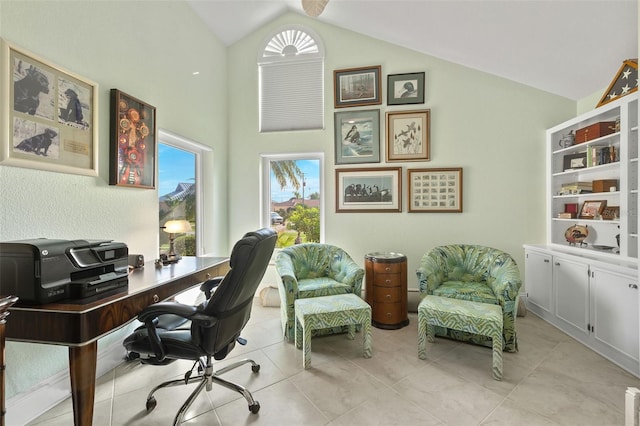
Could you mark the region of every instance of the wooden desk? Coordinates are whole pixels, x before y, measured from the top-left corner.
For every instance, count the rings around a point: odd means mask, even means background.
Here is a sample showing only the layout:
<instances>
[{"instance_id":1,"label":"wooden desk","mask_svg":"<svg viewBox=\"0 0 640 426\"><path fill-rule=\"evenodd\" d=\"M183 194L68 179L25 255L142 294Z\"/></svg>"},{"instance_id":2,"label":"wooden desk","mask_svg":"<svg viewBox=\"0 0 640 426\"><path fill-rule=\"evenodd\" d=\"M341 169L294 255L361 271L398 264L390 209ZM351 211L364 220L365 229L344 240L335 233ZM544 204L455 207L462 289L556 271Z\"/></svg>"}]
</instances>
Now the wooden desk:
<instances>
[{"instance_id":1,"label":"wooden desk","mask_svg":"<svg viewBox=\"0 0 640 426\"><path fill-rule=\"evenodd\" d=\"M82 303L67 301L42 305L34 305L18 303L9 309L11 315L6 324L6 338L10 340L68 346L71 389L74 414L74 425L83 426L92 424L96 376L97 340L133 320L142 309L149 305L169 298L212 277L225 275L229 268L228 258L214 257L184 257L179 263L158 268L151 262L147 262L144 268L134 271L130 274L128 288L116 294L93 301ZM0 393L4 396L4 382Z\"/></svg>"}]
</instances>

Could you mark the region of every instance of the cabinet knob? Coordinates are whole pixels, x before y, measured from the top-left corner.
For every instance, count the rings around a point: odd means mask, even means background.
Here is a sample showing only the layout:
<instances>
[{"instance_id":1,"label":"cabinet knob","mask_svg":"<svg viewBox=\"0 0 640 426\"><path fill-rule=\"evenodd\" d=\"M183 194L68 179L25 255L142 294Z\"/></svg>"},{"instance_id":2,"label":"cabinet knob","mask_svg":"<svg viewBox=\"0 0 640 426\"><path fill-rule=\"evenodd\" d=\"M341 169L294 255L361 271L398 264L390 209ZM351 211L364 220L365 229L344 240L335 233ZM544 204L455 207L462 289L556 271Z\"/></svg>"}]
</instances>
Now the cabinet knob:
<instances>
[{"instance_id":1,"label":"cabinet knob","mask_svg":"<svg viewBox=\"0 0 640 426\"><path fill-rule=\"evenodd\" d=\"M632 289L638 289L638 285L636 284L632 284L634 283L628 285L628 287Z\"/></svg>"},{"instance_id":2,"label":"cabinet knob","mask_svg":"<svg viewBox=\"0 0 640 426\"><path fill-rule=\"evenodd\" d=\"M550 263L550 260L548 259L544 259L544 263Z\"/></svg>"},{"instance_id":3,"label":"cabinet knob","mask_svg":"<svg viewBox=\"0 0 640 426\"><path fill-rule=\"evenodd\" d=\"M160 300L158 295L156 294L155 293L152 297L152 299L154 303L158 303L159 301Z\"/></svg>"},{"instance_id":4,"label":"cabinet knob","mask_svg":"<svg viewBox=\"0 0 640 426\"><path fill-rule=\"evenodd\" d=\"M387 318L391 318L392 315L389 311L386 315Z\"/></svg>"},{"instance_id":5,"label":"cabinet knob","mask_svg":"<svg viewBox=\"0 0 640 426\"><path fill-rule=\"evenodd\" d=\"M560 263L559 262L555 262L555 266L560 266Z\"/></svg>"},{"instance_id":6,"label":"cabinet knob","mask_svg":"<svg viewBox=\"0 0 640 426\"><path fill-rule=\"evenodd\" d=\"M385 282L388 284L392 283L391 282L390 278L389 280L388 278Z\"/></svg>"},{"instance_id":7,"label":"cabinet knob","mask_svg":"<svg viewBox=\"0 0 640 426\"><path fill-rule=\"evenodd\" d=\"M391 270L391 268L390 267L386 267L385 270L386 272L390 272Z\"/></svg>"},{"instance_id":8,"label":"cabinet knob","mask_svg":"<svg viewBox=\"0 0 640 426\"><path fill-rule=\"evenodd\" d=\"M387 294L386 297L387 300L391 300L391 295L389 294Z\"/></svg>"}]
</instances>

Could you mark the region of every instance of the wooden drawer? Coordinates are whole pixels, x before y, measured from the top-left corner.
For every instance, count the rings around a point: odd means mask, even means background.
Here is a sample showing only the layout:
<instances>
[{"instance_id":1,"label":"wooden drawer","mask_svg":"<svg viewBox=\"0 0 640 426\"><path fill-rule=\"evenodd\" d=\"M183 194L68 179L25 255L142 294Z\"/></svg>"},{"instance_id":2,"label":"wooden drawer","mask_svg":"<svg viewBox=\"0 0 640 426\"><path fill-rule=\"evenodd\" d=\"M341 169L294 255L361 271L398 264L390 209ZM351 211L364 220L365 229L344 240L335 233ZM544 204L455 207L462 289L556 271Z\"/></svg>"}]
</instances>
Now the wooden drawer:
<instances>
[{"instance_id":1,"label":"wooden drawer","mask_svg":"<svg viewBox=\"0 0 640 426\"><path fill-rule=\"evenodd\" d=\"M373 269L375 274L394 274L402 272L403 263L373 263Z\"/></svg>"},{"instance_id":2,"label":"wooden drawer","mask_svg":"<svg viewBox=\"0 0 640 426\"><path fill-rule=\"evenodd\" d=\"M396 324L401 322L406 319L406 313L403 315L400 303L375 303L374 301L372 320L379 323L388 324Z\"/></svg>"},{"instance_id":3,"label":"wooden drawer","mask_svg":"<svg viewBox=\"0 0 640 426\"><path fill-rule=\"evenodd\" d=\"M385 303L397 303L402 301L401 293L401 289L398 285L398 287L375 287L374 290L373 297L374 303L378 302Z\"/></svg>"},{"instance_id":4,"label":"wooden drawer","mask_svg":"<svg viewBox=\"0 0 640 426\"><path fill-rule=\"evenodd\" d=\"M376 274L374 277L373 285L383 287L395 287L400 286L400 274Z\"/></svg>"}]
</instances>

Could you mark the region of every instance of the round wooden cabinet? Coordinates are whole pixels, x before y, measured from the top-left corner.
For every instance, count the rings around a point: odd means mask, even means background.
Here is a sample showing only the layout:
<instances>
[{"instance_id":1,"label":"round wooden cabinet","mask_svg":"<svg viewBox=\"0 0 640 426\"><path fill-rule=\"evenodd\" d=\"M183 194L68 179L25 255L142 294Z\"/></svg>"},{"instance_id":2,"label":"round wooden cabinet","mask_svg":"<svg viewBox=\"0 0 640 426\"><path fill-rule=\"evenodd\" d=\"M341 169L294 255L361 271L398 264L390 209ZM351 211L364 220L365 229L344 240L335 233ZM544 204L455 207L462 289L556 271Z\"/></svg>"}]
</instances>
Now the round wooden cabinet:
<instances>
[{"instance_id":1,"label":"round wooden cabinet","mask_svg":"<svg viewBox=\"0 0 640 426\"><path fill-rule=\"evenodd\" d=\"M395 329L403 327L409 324L407 302L407 261L406 256L398 253L387 253L377 252L365 255L366 286L365 291L366 302L372 307L372 325L384 329Z\"/></svg>"}]
</instances>

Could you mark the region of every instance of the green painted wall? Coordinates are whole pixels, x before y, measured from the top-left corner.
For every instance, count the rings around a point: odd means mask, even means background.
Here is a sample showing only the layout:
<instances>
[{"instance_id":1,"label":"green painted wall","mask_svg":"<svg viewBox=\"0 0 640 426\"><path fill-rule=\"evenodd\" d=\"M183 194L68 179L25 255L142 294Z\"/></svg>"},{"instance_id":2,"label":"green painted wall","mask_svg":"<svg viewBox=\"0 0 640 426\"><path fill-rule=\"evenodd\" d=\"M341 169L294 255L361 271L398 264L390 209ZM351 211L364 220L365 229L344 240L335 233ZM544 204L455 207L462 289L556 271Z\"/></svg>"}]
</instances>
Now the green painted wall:
<instances>
[{"instance_id":1,"label":"green painted wall","mask_svg":"<svg viewBox=\"0 0 640 426\"><path fill-rule=\"evenodd\" d=\"M131 252L144 254L148 261L158 257L158 194L156 190L125 188L108 186L109 132L109 89L117 88L156 107L158 127L213 147L213 153L205 158L205 202L209 212L205 222L205 252L222 255L228 254L226 221L227 169L226 48L207 29L186 3L159 1L1 1L0 37L44 59L97 83L99 88L98 127L99 177L90 177L0 166L0 240L44 237L70 239L112 239L126 242ZM24 392L51 375L67 367L67 348L9 342L7 348L6 397ZM106 343L118 340L121 336L115 334L106 338Z\"/></svg>"},{"instance_id":2,"label":"green painted wall","mask_svg":"<svg viewBox=\"0 0 640 426\"><path fill-rule=\"evenodd\" d=\"M329 25L295 14L288 14L272 22L229 48L229 106L230 194L243 194L230 199L230 230L232 236L240 236L248 224L258 224L260 220L259 155L267 153L298 152L323 152L325 156L325 241L344 247L360 265L364 264L364 254L373 251L396 251L408 255L409 288L418 288L414 272L422 255L433 246L458 242L485 244L506 250L514 256L523 271L524 261L523 244L545 242L545 129L574 116L576 112L576 102L567 99ZM335 180L333 114L333 70L381 64L383 76L383 105L377 106L381 114L381 141L385 140L384 112L426 108L431 109L431 162L418 162L367 164L362 166L403 166L403 213L335 213ZM258 73L256 61L262 44L283 26L292 24L306 25L322 37L326 50L325 75L325 130L260 134L257 129L258 115ZM435 168L440 167L464 167L464 212L460 214L448 213L407 213L407 193L406 172L407 168ZM386 107L386 75L391 74L426 71L426 101L424 105Z\"/></svg>"}]
</instances>

